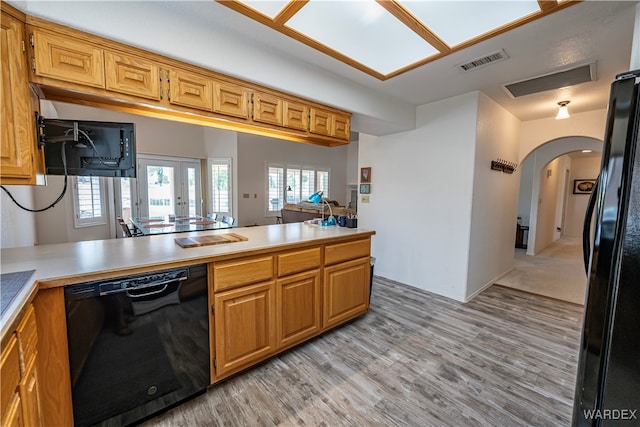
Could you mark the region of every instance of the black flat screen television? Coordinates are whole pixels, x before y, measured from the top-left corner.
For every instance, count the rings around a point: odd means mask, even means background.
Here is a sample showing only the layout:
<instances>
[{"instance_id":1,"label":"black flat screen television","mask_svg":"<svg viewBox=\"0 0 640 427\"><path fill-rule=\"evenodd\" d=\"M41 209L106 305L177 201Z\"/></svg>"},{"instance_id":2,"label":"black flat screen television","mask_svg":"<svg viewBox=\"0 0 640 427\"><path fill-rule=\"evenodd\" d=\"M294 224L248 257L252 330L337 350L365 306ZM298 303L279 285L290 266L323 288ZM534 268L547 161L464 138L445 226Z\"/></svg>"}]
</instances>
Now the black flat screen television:
<instances>
[{"instance_id":1,"label":"black flat screen television","mask_svg":"<svg viewBox=\"0 0 640 427\"><path fill-rule=\"evenodd\" d=\"M47 119L39 117L39 140L44 146L46 173L50 175L65 175L65 159L66 161L66 175L74 176L136 177L136 170L135 129L133 123L126 123L54 119Z\"/></svg>"}]
</instances>

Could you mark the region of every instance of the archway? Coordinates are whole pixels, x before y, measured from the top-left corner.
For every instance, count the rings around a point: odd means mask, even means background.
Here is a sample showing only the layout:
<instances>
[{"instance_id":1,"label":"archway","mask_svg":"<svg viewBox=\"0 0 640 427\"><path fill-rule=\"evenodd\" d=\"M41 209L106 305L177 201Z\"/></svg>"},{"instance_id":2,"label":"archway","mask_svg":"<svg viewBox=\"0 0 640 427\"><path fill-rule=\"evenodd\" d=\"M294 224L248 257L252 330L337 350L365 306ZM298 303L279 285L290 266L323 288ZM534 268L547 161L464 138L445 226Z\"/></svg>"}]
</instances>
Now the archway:
<instances>
[{"instance_id":1,"label":"archway","mask_svg":"<svg viewBox=\"0 0 640 427\"><path fill-rule=\"evenodd\" d=\"M602 153L602 141L592 137L576 136L570 136L551 140L541 145L527 155L522 162L521 188L518 212L519 216L528 217L528 223L529 231L527 241L527 255L535 255L559 237L559 232L556 228L561 228L564 215L557 212L563 208L557 203L565 203L568 184L566 174L566 165L556 165L552 168L548 168L557 159L567 154L587 150L597 153ZM528 216L521 211L529 207ZM528 199L529 203L523 202L523 197ZM595 177L580 177L586 179ZM555 200L548 199L555 196ZM561 177L557 172L561 172Z\"/></svg>"}]
</instances>

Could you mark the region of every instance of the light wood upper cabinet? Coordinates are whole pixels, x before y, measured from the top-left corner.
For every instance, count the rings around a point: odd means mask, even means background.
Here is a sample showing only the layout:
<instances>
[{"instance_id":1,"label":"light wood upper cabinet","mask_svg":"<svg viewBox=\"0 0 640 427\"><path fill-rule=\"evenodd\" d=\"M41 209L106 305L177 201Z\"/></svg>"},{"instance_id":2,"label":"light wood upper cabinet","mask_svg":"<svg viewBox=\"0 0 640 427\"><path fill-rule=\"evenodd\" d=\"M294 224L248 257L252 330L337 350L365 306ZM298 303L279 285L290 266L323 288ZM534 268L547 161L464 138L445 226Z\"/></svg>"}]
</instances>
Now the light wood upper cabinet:
<instances>
[{"instance_id":1,"label":"light wood upper cabinet","mask_svg":"<svg viewBox=\"0 0 640 427\"><path fill-rule=\"evenodd\" d=\"M312 107L310 110L310 131L316 134L328 136L333 136L333 115L331 112Z\"/></svg>"},{"instance_id":2,"label":"light wood upper cabinet","mask_svg":"<svg viewBox=\"0 0 640 427\"><path fill-rule=\"evenodd\" d=\"M130 95L132 95L154 100L160 100L160 87L159 76L160 68L158 64L136 57L109 51L104 51L105 65L106 89Z\"/></svg>"},{"instance_id":3,"label":"light wood upper cabinet","mask_svg":"<svg viewBox=\"0 0 640 427\"><path fill-rule=\"evenodd\" d=\"M281 126L283 123L283 118L282 114L283 108L283 101L278 97L258 92L254 92L253 95L253 120L260 122Z\"/></svg>"},{"instance_id":4,"label":"light wood upper cabinet","mask_svg":"<svg viewBox=\"0 0 640 427\"><path fill-rule=\"evenodd\" d=\"M34 53L33 71L36 75L99 88L105 88L103 50L81 40L33 29L32 38Z\"/></svg>"},{"instance_id":5,"label":"light wood upper cabinet","mask_svg":"<svg viewBox=\"0 0 640 427\"><path fill-rule=\"evenodd\" d=\"M338 114L334 114L333 127L333 136L337 138L349 140L350 138L350 116Z\"/></svg>"},{"instance_id":6,"label":"light wood upper cabinet","mask_svg":"<svg viewBox=\"0 0 640 427\"><path fill-rule=\"evenodd\" d=\"M283 106L283 125L288 128L307 131L309 127L309 107L301 103L285 100Z\"/></svg>"},{"instance_id":7,"label":"light wood upper cabinet","mask_svg":"<svg viewBox=\"0 0 640 427\"><path fill-rule=\"evenodd\" d=\"M209 78L181 70L172 69L170 73L170 103L188 107L208 111L213 111L213 81Z\"/></svg>"},{"instance_id":8,"label":"light wood upper cabinet","mask_svg":"<svg viewBox=\"0 0 640 427\"><path fill-rule=\"evenodd\" d=\"M219 82L215 82L214 88L215 94L214 112L241 118L248 118L249 114L248 102L249 98L249 91L240 86L228 83Z\"/></svg>"},{"instance_id":9,"label":"light wood upper cabinet","mask_svg":"<svg viewBox=\"0 0 640 427\"><path fill-rule=\"evenodd\" d=\"M31 98L32 94L28 85L27 56L24 34L24 24L19 20L6 12L8 6L3 2L2 7L0 40L1 62L1 113L0 136L0 184L44 184L44 168L41 150L37 150L35 123L35 114L32 108Z\"/></svg>"}]
</instances>

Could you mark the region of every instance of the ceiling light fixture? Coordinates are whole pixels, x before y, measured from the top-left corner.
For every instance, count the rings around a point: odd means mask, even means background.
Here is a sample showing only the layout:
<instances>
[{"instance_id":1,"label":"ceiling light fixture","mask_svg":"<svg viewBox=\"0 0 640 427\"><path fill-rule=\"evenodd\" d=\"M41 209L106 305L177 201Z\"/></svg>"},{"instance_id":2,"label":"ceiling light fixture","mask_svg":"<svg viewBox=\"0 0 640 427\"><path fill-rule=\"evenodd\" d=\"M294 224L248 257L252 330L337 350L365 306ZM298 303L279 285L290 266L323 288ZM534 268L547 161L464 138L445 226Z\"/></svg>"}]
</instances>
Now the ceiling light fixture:
<instances>
[{"instance_id":1,"label":"ceiling light fixture","mask_svg":"<svg viewBox=\"0 0 640 427\"><path fill-rule=\"evenodd\" d=\"M558 102L559 108L556 116L555 119L558 120L566 119L570 117L568 110L568 107L567 107L570 102L571 101L560 101L562 102Z\"/></svg>"}]
</instances>

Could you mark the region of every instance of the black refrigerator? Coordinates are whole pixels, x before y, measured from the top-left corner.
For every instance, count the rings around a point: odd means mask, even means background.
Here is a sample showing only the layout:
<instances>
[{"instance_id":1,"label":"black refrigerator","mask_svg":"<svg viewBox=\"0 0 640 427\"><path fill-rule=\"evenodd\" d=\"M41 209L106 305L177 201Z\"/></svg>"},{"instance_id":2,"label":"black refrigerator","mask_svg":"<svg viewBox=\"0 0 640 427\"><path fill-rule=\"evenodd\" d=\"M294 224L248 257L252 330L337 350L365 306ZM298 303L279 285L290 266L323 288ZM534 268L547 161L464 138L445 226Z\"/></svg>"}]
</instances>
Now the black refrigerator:
<instances>
[{"instance_id":1,"label":"black refrigerator","mask_svg":"<svg viewBox=\"0 0 640 427\"><path fill-rule=\"evenodd\" d=\"M584 253L588 282L577 374L572 426L640 426L640 141L639 137L640 109L640 69L618 75L612 84L603 149L601 171L593 188L586 215L583 237Z\"/></svg>"}]
</instances>

